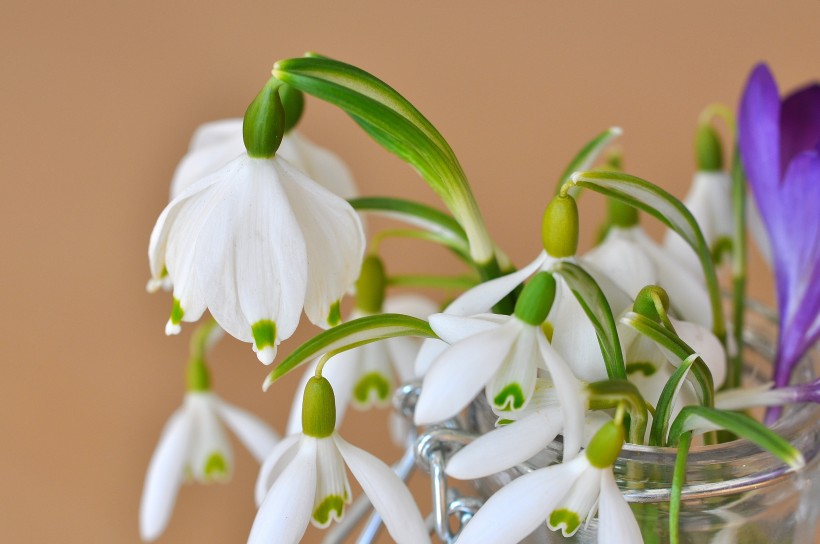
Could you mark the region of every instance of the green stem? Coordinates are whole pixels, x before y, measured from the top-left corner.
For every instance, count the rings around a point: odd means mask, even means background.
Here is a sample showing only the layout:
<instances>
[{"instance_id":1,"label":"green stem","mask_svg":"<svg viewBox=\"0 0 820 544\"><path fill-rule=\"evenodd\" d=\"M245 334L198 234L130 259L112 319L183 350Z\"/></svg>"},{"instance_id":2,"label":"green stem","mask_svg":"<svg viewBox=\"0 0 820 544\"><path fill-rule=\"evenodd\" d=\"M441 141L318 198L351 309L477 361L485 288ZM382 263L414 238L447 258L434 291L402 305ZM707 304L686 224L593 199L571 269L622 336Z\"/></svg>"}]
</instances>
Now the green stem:
<instances>
[{"instance_id":1,"label":"green stem","mask_svg":"<svg viewBox=\"0 0 820 544\"><path fill-rule=\"evenodd\" d=\"M454 277L430 275L398 275L388 277L387 282L387 286L416 287L427 287L457 290L464 290L469 289L477 285L478 281L474 278L467 276L458 276Z\"/></svg>"},{"instance_id":2,"label":"green stem","mask_svg":"<svg viewBox=\"0 0 820 544\"><path fill-rule=\"evenodd\" d=\"M686 475L686 466L688 458L688 453L692 439L692 432L690 431L681 435L679 440L674 470L669 509L669 530L670 544L679 544L680 540L679 531L679 523L682 489Z\"/></svg>"},{"instance_id":3,"label":"green stem","mask_svg":"<svg viewBox=\"0 0 820 544\"><path fill-rule=\"evenodd\" d=\"M737 148L734 153L732 173L732 193L734 224L734 232L732 262L732 310L733 336L736 352L730 355L726 381L723 389L737 388L741 386L743 359L742 353L746 290L746 273L748 265L746 231L746 197L745 178Z\"/></svg>"}]
</instances>

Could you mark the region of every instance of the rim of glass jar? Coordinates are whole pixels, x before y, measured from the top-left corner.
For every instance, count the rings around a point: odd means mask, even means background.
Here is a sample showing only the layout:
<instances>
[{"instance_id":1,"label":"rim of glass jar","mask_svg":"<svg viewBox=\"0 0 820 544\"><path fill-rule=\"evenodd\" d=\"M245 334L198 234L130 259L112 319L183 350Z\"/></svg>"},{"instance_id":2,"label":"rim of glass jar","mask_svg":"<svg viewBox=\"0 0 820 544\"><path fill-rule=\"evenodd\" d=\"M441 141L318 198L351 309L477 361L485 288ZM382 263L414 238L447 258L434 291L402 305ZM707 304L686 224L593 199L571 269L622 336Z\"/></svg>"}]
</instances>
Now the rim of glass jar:
<instances>
[{"instance_id":1,"label":"rim of glass jar","mask_svg":"<svg viewBox=\"0 0 820 544\"><path fill-rule=\"evenodd\" d=\"M682 501L734 494L776 484L792 476L796 473L777 458L745 439L739 439L722 444L694 446L690 449L687 461L687 476L700 470L710 470L722 463L737 465L742 459L750 469L750 474L715 482L687 484L682 489ZM784 416L770 427L798 448L804 456L806 464L800 471L806 471L820 451L820 442L814 433L805 433L807 427L813 428L820 419L820 405L807 403L792 406L786 409ZM676 448L625 444L615 467L616 478L620 481L628 480L620 469L628 463L663 467L670 471L676 460ZM744 331L744 348L751 349L770 360L774 357L775 338L769 337L778 330L776 314L760 303L750 300L746 304L746 312L763 318L774 330L763 332L754 328ZM671 476L666 482L654 482L662 487L647 489L621 489L625 499L633 503L649 503L668 502L671 495ZM795 369L794 375L810 373L815 377L820 366L820 347L816 345L809 350ZM519 467L528 471L541 468L528 462ZM559 436L553 446L562 443Z\"/></svg>"}]
</instances>

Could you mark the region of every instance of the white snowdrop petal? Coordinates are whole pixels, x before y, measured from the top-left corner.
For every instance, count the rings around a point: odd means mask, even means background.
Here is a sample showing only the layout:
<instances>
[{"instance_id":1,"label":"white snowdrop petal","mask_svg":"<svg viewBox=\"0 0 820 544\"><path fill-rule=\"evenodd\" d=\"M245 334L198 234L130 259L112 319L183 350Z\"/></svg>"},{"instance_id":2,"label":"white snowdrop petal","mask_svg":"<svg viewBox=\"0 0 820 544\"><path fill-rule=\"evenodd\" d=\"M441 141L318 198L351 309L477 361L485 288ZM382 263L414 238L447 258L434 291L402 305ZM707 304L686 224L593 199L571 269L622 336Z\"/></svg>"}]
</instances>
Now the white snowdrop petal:
<instances>
[{"instance_id":1,"label":"white snowdrop petal","mask_svg":"<svg viewBox=\"0 0 820 544\"><path fill-rule=\"evenodd\" d=\"M277 153L294 164L309 177L333 193L345 199L357 196L358 192L351 172L342 160L333 153L313 143L297 130L291 130L284 138Z\"/></svg>"},{"instance_id":2,"label":"white snowdrop petal","mask_svg":"<svg viewBox=\"0 0 820 544\"><path fill-rule=\"evenodd\" d=\"M395 337L383 341L398 378L399 382L404 383L411 381L415 378L414 364L422 343L420 339L411 337Z\"/></svg>"},{"instance_id":3,"label":"white snowdrop petal","mask_svg":"<svg viewBox=\"0 0 820 544\"><path fill-rule=\"evenodd\" d=\"M301 539L311 518L313 502L315 497L317 473L316 468L316 439L304 439L295 456L272 485L257 513L248 540L248 544L297 544Z\"/></svg>"},{"instance_id":4,"label":"white snowdrop petal","mask_svg":"<svg viewBox=\"0 0 820 544\"><path fill-rule=\"evenodd\" d=\"M175 198L194 183L216 171L237 157L246 153L242 136L242 119L229 119L204 124L196 130L189 145L189 151L180 162L175 170L170 189L171 198Z\"/></svg>"},{"instance_id":5,"label":"white snowdrop petal","mask_svg":"<svg viewBox=\"0 0 820 544\"><path fill-rule=\"evenodd\" d=\"M311 523L318 528L326 528L334 521L341 521L344 515L345 505L351 502L351 493L345 470L345 465L333 437L316 439L317 445L317 476L316 491L312 513Z\"/></svg>"},{"instance_id":6,"label":"white snowdrop petal","mask_svg":"<svg viewBox=\"0 0 820 544\"><path fill-rule=\"evenodd\" d=\"M206 147L223 145L231 141L239 141L242 146L243 118L229 118L227 119L217 120L204 123L196 129L189 143L189 151L197 150Z\"/></svg>"},{"instance_id":7,"label":"white snowdrop petal","mask_svg":"<svg viewBox=\"0 0 820 544\"><path fill-rule=\"evenodd\" d=\"M517 478L492 495L465 526L458 540L459 544L517 544L539 527L543 526L548 514L573 484L579 469L583 468L580 457L572 461L536 470Z\"/></svg>"},{"instance_id":8,"label":"white snowdrop petal","mask_svg":"<svg viewBox=\"0 0 820 544\"><path fill-rule=\"evenodd\" d=\"M725 380L727 371L727 363L725 350L720 342L711 331L702 326L695 323L685 322L672 319L672 324L680 338L701 356L711 372L716 390L720 388ZM679 360L669 361L676 365Z\"/></svg>"},{"instance_id":9,"label":"white snowdrop petal","mask_svg":"<svg viewBox=\"0 0 820 544\"><path fill-rule=\"evenodd\" d=\"M463 480L481 478L510 468L526 461L545 448L560 432L562 425L560 408L555 410L535 413L489 432L481 436L454 454L447 463L446 471L448 475Z\"/></svg>"},{"instance_id":10,"label":"white snowdrop petal","mask_svg":"<svg viewBox=\"0 0 820 544\"><path fill-rule=\"evenodd\" d=\"M601 485L598 517L599 521L598 528L598 544L605 544L615 542L626 544L642 544L643 540L640 530L634 515L617 486L611 470L603 470L601 476Z\"/></svg>"},{"instance_id":11,"label":"white snowdrop petal","mask_svg":"<svg viewBox=\"0 0 820 544\"><path fill-rule=\"evenodd\" d=\"M529 404L535 389L537 372L541 362L536 336L543 333L540 328L522 324L519 334L501 365L486 385L486 393L488 401L493 410L499 413L512 413L522 410Z\"/></svg>"},{"instance_id":12,"label":"white snowdrop petal","mask_svg":"<svg viewBox=\"0 0 820 544\"><path fill-rule=\"evenodd\" d=\"M607 379L606 367L597 338L596 332L583 309L565 282L560 278L557 283L559 287L553 307L548 317L548 321L552 324L554 329L551 346L571 365L573 373L580 379L586 382L592 382Z\"/></svg>"},{"instance_id":13,"label":"white snowdrop petal","mask_svg":"<svg viewBox=\"0 0 820 544\"><path fill-rule=\"evenodd\" d=\"M499 368L520 331L520 325L512 320L506 324L491 331L469 337L452 345L439 356L425 375L421 392L415 410L415 422L418 426L445 420L455 415L469 403L482 389Z\"/></svg>"},{"instance_id":14,"label":"white snowdrop petal","mask_svg":"<svg viewBox=\"0 0 820 544\"><path fill-rule=\"evenodd\" d=\"M192 474L199 481L205 483L228 480L231 475L233 464L233 454L230 443L218 418L215 398L213 394L208 392L203 393L191 392L186 395L185 403L194 421L194 426L189 461Z\"/></svg>"},{"instance_id":15,"label":"white snowdrop petal","mask_svg":"<svg viewBox=\"0 0 820 544\"><path fill-rule=\"evenodd\" d=\"M435 338L429 338L423 340L414 364L414 374L416 378L423 378L426 374L433 362L450 346L445 342Z\"/></svg>"},{"instance_id":16,"label":"white snowdrop petal","mask_svg":"<svg viewBox=\"0 0 820 544\"><path fill-rule=\"evenodd\" d=\"M621 289L634 298L643 287L657 282L654 265L648 257L623 229L616 227L612 227L603 242L584 255L583 259L584 263L590 263L602 271Z\"/></svg>"},{"instance_id":17,"label":"white snowdrop petal","mask_svg":"<svg viewBox=\"0 0 820 544\"><path fill-rule=\"evenodd\" d=\"M367 409L373 406L385 407L390 405L391 397L396 380L388 349L384 340L364 345L353 349L357 351L358 361L358 366L352 389L351 404L360 409Z\"/></svg>"},{"instance_id":18,"label":"white snowdrop petal","mask_svg":"<svg viewBox=\"0 0 820 544\"><path fill-rule=\"evenodd\" d=\"M216 407L223 420L259 463L262 463L279 440L277 433L266 423L255 415L247 411L234 406L216 397Z\"/></svg>"},{"instance_id":19,"label":"white snowdrop petal","mask_svg":"<svg viewBox=\"0 0 820 544\"><path fill-rule=\"evenodd\" d=\"M453 344L468 337L497 328L501 324L507 321L509 317L492 314L480 314L472 316L463 316L453 315L446 313L437 313L429 316L428 320L432 329L440 339L449 344Z\"/></svg>"},{"instance_id":20,"label":"white snowdrop petal","mask_svg":"<svg viewBox=\"0 0 820 544\"><path fill-rule=\"evenodd\" d=\"M299 451L299 447L302 435L300 433L289 435L275 445L264 460L258 474L255 484L254 494L257 507L261 505L268 491Z\"/></svg>"},{"instance_id":21,"label":"white snowdrop petal","mask_svg":"<svg viewBox=\"0 0 820 544\"><path fill-rule=\"evenodd\" d=\"M540 268L549 259L543 250L536 259L522 269L507 275L477 285L460 296L445 309L445 313L453 315L465 316L477 314L489 311L493 306Z\"/></svg>"},{"instance_id":22,"label":"white snowdrop petal","mask_svg":"<svg viewBox=\"0 0 820 544\"><path fill-rule=\"evenodd\" d=\"M145 541L152 541L159 537L165 529L170 519L182 479L191 437L193 422L184 407L174 412L163 429L160 439L150 461L144 484L140 507L139 521L141 538Z\"/></svg>"},{"instance_id":23,"label":"white snowdrop petal","mask_svg":"<svg viewBox=\"0 0 820 544\"><path fill-rule=\"evenodd\" d=\"M380 514L391 537L399 544L418 544L429 543L430 539L422 517L410 493L398 476L385 464L367 452L348 443L335 433L333 437L345 462L376 510Z\"/></svg>"},{"instance_id":24,"label":"white snowdrop petal","mask_svg":"<svg viewBox=\"0 0 820 544\"><path fill-rule=\"evenodd\" d=\"M426 319L431 315L438 312L439 304L427 297L408 293L403 294L392 295L386 298L383 305L383 309L384 313L398 313L412 316L421 319Z\"/></svg>"},{"instance_id":25,"label":"white snowdrop petal","mask_svg":"<svg viewBox=\"0 0 820 544\"><path fill-rule=\"evenodd\" d=\"M591 466L587 463L586 468L575 480L572 486L565 495L553 508L547 520L547 524L550 529L556 531L560 529L564 537L573 536L584 522L590 515L600 496L601 474L602 470Z\"/></svg>"},{"instance_id":26,"label":"white snowdrop petal","mask_svg":"<svg viewBox=\"0 0 820 544\"><path fill-rule=\"evenodd\" d=\"M584 424L584 415L586 411L586 401L582 392L580 384L561 356L547 341L543 335L538 335L538 346L549 372L559 398L564 419L563 432L564 437L563 452L565 460L572 459L580 449L583 438Z\"/></svg>"},{"instance_id":27,"label":"white snowdrop petal","mask_svg":"<svg viewBox=\"0 0 820 544\"><path fill-rule=\"evenodd\" d=\"M305 176L285 160L279 160L277 166L281 172L282 185L303 233L307 252L308 283L304 301L305 313L314 324L326 328L334 323L327 322L332 307L358 279L365 247L365 239L360 218L347 202Z\"/></svg>"}]
</instances>

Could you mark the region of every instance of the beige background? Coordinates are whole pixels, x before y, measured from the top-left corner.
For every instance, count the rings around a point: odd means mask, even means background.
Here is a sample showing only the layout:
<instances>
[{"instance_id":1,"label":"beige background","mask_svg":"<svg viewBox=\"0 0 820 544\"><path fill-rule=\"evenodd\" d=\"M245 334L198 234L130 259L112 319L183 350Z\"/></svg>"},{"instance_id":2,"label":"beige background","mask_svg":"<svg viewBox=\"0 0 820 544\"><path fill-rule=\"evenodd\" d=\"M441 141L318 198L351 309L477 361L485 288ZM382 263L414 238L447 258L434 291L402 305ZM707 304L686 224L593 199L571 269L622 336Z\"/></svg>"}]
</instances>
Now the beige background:
<instances>
[{"instance_id":1,"label":"beige background","mask_svg":"<svg viewBox=\"0 0 820 544\"><path fill-rule=\"evenodd\" d=\"M239 115L267 78L273 61L312 49L356 64L384 78L416 104L440 129L462 160L495 239L520 265L537 252L540 214L563 166L584 141L610 124L623 126L627 169L683 195L692 167L691 139L698 110L714 100L734 106L749 68L759 59L768 59L784 89L818 76L820 2L434 2L210 2L106 1L40 2L4 0L0 17L0 150L1 292L0 467L0 542L136 542L137 510L144 472L162 425L181 400L187 335L166 339L162 330L171 304L167 294L146 295L148 234L166 201L169 180L194 128L203 121ZM237 472L229 486L186 486L163 542L243 542L254 515L251 491L256 468L248 454L237 447ZM431 192L411 170L373 144L340 112L311 100L302 128L310 137L342 155L354 171L363 193L411 197L435 204ZM262 394L259 385L265 373L247 345L225 340L213 355L216 390L225 398L255 411L281 430L293 383ZM353 417L343 431L352 442L370 446L389 460L397 453L384 448L383 414ZM417 258L427 248L412 242L390 242L385 246L394 272L430 270L438 257ZM601 201L591 197L582 202L586 243L597 228ZM767 299L768 272L753 270L753 293ZM447 270L459 271L452 261L442 259Z\"/></svg>"}]
</instances>

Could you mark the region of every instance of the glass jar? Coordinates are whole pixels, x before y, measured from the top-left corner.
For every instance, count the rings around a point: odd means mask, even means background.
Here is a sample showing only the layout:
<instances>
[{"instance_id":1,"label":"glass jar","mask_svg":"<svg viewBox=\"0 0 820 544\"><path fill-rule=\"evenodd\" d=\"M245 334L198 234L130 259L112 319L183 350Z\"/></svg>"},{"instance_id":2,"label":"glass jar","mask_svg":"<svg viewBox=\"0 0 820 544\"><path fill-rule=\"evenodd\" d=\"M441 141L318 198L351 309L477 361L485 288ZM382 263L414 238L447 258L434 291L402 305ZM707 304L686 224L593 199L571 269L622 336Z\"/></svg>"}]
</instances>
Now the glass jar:
<instances>
[{"instance_id":1,"label":"glass jar","mask_svg":"<svg viewBox=\"0 0 820 544\"><path fill-rule=\"evenodd\" d=\"M680 516L680 541L691 544L814 543L816 518L820 512L820 404L802 404L787 407L772 428L802 452L807 465L798 472L791 471L779 460L746 440L739 440L712 446L693 446L689 455ZM668 523L669 499L676 449L631 445L626 444L615 467L615 476L640 525L646 544L669 542ZM747 313L744 340L744 386L758 385L769 380L777 331L774 316L764 308L752 303ZM561 446L560 437L544 451L523 465L475 482L478 491L485 498L518 475L556 462L560 459ZM548 531L545 524L526 539L525 543L597 543L597 519L593 519L569 539L557 532ZM483 433L494 428L495 417L482 395L470 411L466 421L471 430ZM816 345L804 358L796 369L793 377L794 383L806 383L820 375L820 349Z\"/></svg>"}]
</instances>

